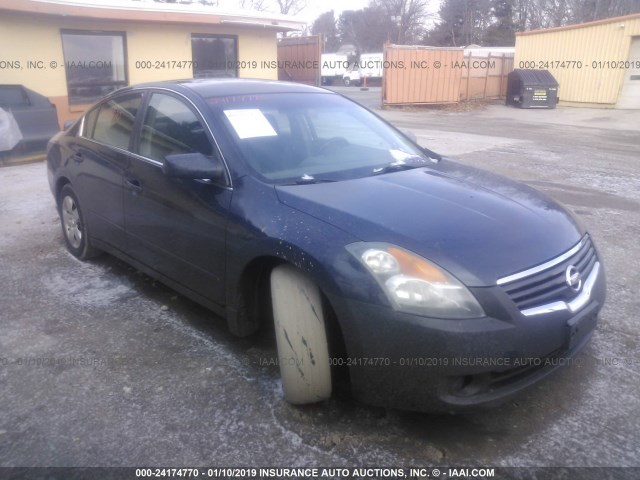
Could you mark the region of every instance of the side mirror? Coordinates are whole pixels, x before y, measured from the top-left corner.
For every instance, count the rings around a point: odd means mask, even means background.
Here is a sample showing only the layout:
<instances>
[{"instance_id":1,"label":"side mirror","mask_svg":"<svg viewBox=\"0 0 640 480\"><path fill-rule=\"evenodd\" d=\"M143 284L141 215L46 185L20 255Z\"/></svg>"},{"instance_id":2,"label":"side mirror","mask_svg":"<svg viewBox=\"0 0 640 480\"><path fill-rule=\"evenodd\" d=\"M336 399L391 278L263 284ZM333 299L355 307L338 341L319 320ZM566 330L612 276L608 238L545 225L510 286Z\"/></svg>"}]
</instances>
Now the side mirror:
<instances>
[{"instance_id":1,"label":"side mirror","mask_svg":"<svg viewBox=\"0 0 640 480\"><path fill-rule=\"evenodd\" d=\"M166 156L163 166L163 173L168 176L177 178L219 180L223 179L225 175L225 170L223 164L219 159L212 157L208 157L200 153L190 153L186 154L176 154Z\"/></svg>"}]
</instances>

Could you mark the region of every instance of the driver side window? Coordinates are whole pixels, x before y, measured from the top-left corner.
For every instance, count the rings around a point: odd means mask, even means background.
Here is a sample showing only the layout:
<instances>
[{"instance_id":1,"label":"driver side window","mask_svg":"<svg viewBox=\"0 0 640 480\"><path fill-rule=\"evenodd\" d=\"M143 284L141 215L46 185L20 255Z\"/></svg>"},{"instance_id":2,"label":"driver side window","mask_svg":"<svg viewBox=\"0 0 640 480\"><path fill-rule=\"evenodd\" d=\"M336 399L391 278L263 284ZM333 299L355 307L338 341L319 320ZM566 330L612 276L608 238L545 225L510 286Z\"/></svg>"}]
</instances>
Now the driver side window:
<instances>
[{"instance_id":1,"label":"driver side window","mask_svg":"<svg viewBox=\"0 0 640 480\"><path fill-rule=\"evenodd\" d=\"M139 154L143 156L163 163L166 155L190 153L201 153L207 156L212 155L213 149L210 141L205 132L205 127L191 109L182 101L172 96L154 92L148 105L143 123L139 147Z\"/></svg>"}]
</instances>

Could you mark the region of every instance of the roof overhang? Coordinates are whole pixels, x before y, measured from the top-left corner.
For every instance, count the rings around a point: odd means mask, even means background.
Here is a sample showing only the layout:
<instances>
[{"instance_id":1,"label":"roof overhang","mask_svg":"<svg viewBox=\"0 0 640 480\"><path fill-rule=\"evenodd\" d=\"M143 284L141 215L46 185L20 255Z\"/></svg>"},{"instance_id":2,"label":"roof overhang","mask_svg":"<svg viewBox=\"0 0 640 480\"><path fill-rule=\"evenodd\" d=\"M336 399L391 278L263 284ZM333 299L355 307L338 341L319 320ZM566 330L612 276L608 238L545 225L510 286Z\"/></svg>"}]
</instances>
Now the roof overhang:
<instances>
[{"instance_id":1,"label":"roof overhang","mask_svg":"<svg viewBox=\"0 0 640 480\"><path fill-rule=\"evenodd\" d=\"M0 10L48 16L100 20L110 20L155 23L223 25L257 29L268 29L276 31L289 31L302 29L306 23L290 16L250 11L224 11L216 7L199 4L188 4L160 3L130 0L95 0L90 4L81 0L0 0Z\"/></svg>"}]
</instances>

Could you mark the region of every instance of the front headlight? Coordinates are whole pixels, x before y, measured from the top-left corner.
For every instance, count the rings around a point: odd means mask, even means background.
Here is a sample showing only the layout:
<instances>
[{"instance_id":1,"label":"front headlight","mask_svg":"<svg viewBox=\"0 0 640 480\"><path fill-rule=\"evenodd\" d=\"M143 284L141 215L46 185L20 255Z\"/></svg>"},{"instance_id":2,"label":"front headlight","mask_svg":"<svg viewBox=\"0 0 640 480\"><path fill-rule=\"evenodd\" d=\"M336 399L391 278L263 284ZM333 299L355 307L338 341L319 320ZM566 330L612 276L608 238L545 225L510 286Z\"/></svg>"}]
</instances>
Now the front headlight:
<instances>
[{"instance_id":1,"label":"front headlight","mask_svg":"<svg viewBox=\"0 0 640 480\"><path fill-rule=\"evenodd\" d=\"M372 274L386 294L394 309L405 312L430 317L457 319L484 317L484 311L470 291L452 275L436 265L402 248L384 243L355 243L347 246L347 250L359 260Z\"/></svg>"}]
</instances>

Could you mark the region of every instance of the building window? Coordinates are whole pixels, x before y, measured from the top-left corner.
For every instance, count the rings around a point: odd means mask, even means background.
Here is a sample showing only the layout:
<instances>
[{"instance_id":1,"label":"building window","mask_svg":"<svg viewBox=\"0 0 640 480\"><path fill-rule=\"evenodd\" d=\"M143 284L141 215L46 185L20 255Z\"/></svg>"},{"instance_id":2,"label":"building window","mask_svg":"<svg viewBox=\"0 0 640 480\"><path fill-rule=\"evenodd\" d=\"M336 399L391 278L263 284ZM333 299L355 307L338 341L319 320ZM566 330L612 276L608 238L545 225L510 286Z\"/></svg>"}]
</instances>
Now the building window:
<instances>
[{"instance_id":1,"label":"building window","mask_svg":"<svg viewBox=\"0 0 640 480\"><path fill-rule=\"evenodd\" d=\"M62 30L62 39L69 103L74 104L90 103L119 88L128 85L125 49L126 43L125 34L118 32L90 32Z\"/></svg>"},{"instance_id":2,"label":"building window","mask_svg":"<svg viewBox=\"0 0 640 480\"><path fill-rule=\"evenodd\" d=\"M238 61L237 46L238 43L237 36L209 35L192 34L191 40L192 44L193 70L194 78L225 77L238 77L237 65Z\"/></svg>"}]
</instances>

